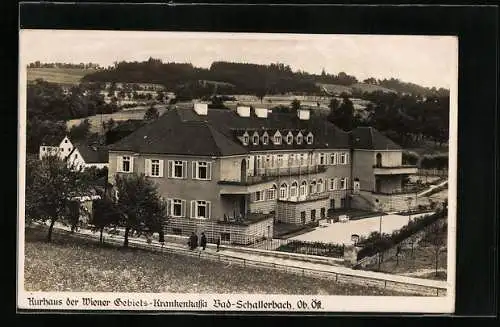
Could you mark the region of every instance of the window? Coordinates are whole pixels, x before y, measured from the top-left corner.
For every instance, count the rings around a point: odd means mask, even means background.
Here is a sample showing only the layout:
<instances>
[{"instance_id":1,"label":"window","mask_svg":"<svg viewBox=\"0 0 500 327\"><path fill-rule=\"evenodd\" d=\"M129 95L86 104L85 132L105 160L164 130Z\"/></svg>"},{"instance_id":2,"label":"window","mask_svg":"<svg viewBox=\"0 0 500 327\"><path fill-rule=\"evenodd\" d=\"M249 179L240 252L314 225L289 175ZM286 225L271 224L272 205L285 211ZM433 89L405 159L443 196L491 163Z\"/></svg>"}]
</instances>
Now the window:
<instances>
[{"instance_id":1,"label":"window","mask_svg":"<svg viewBox=\"0 0 500 327\"><path fill-rule=\"evenodd\" d=\"M175 161L174 164L174 177L181 178L184 176L183 171L183 162L181 161Z\"/></svg>"},{"instance_id":2,"label":"window","mask_svg":"<svg viewBox=\"0 0 500 327\"><path fill-rule=\"evenodd\" d=\"M264 145L267 145L268 144L268 140L269 138L267 134L265 134L264 136L263 134L262 141Z\"/></svg>"},{"instance_id":3,"label":"window","mask_svg":"<svg viewBox=\"0 0 500 327\"><path fill-rule=\"evenodd\" d=\"M347 189L347 178L342 178L340 181L340 189L344 190Z\"/></svg>"},{"instance_id":4,"label":"window","mask_svg":"<svg viewBox=\"0 0 500 327\"><path fill-rule=\"evenodd\" d=\"M340 156L340 164L347 164L347 153L341 153Z\"/></svg>"},{"instance_id":5,"label":"window","mask_svg":"<svg viewBox=\"0 0 500 327\"><path fill-rule=\"evenodd\" d=\"M293 198L297 197L297 193L298 183L295 181L294 181L291 186L290 191L290 197L294 197Z\"/></svg>"},{"instance_id":6,"label":"window","mask_svg":"<svg viewBox=\"0 0 500 327\"><path fill-rule=\"evenodd\" d=\"M60 147L60 150L61 152L65 150L64 149L63 147Z\"/></svg>"},{"instance_id":7,"label":"window","mask_svg":"<svg viewBox=\"0 0 500 327\"><path fill-rule=\"evenodd\" d=\"M258 145L259 141L259 136L254 134L253 137L253 143L254 145Z\"/></svg>"},{"instance_id":8,"label":"window","mask_svg":"<svg viewBox=\"0 0 500 327\"><path fill-rule=\"evenodd\" d=\"M123 156L122 159L122 172L130 172L131 170L131 158L128 156Z\"/></svg>"},{"instance_id":9,"label":"window","mask_svg":"<svg viewBox=\"0 0 500 327\"><path fill-rule=\"evenodd\" d=\"M160 160L154 159L152 160L151 161L151 176L158 177L160 176Z\"/></svg>"},{"instance_id":10,"label":"window","mask_svg":"<svg viewBox=\"0 0 500 327\"><path fill-rule=\"evenodd\" d=\"M319 156L319 164L321 165L325 165L325 153L320 153Z\"/></svg>"},{"instance_id":11,"label":"window","mask_svg":"<svg viewBox=\"0 0 500 327\"><path fill-rule=\"evenodd\" d=\"M290 132L287 136L287 142L288 144L292 144L293 142L293 136Z\"/></svg>"},{"instance_id":12,"label":"window","mask_svg":"<svg viewBox=\"0 0 500 327\"><path fill-rule=\"evenodd\" d=\"M268 190L267 193L267 200L275 200L276 198L276 185L272 185L274 186Z\"/></svg>"},{"instance_id":13,"label":"window","mask_svg":"<svg viewBox=\"0 0 500 327\"><path fill-rule=\"evenodd\" d=\"M332 178L330 179L329 190L336 190L337 188L337 178Z\"/></svg>"},{"instance_id":14,"label":"window","mask_svg":"<svg viewBox=\"0 0 500 327\"><path fill-rule=\"evenodd\" d=\"M244 135L243 138L243 142L245 145L249 143L249 136L248 135Z\"/></svg>"},{"instance_id":15,"label":"window","mask_svg":"<svg viewBox=\"0 0 500 327\"><path fill-rule=\"evenodd\" d=\"M278 167L282 167L284 166L283 163L283 155L277 155L277 163Z\"/></svg>"},{"instance_id":16,"label":"window","mask_svg":"<svg viewBox=\"0 0 500 327\"><path fill-rule=\"evenodd\" d=\"M316 193L317 189L316 181L312 181L310 184L310 189L309 193L312 194Z\"/></svg>"},{"instance_id":17,"label":"window","mask_svg":"<svg viewBox=\"0 0 500 327\"><path fill-rule=\"evenodd\" d=\"M271 157L270 155L266 155L265 166L265 168L270 168L271 166Z\"/></svg>"},{"instance_id":18,"label":"window","mask_svg":"<svg viewBox=\"0 0 500 327\"><path fill-rule=\"evenodd\" d=\"M210 203L209 201L199 200L193 200L195 201L191 201L191 218L206 219L210 218Z\"/></svg>"},{"instance_id":19,"label":"window","mask_svg":"<svg viewBox=\"0 0 500 327\"><path fill-rule=\"evenodd\" d=\"M265 200L264 195L264 191L258 191L253 194L255 194L254 197L254 201L256 202L263 201Z\"/></svg>"},{"instance_id":20,"label":"window","mask_svg":"<svg viewBox=\"0 0 500 327\"><path fill-rule=\"evenodd\" d=\"M289 157L289 167L294 166L295 164L295 156L294 154L290 154Z\"/></svg>"},{"instance_id":21,"label":"window","mask_svg":"<svg viewBox=\"0 0 500 327\"><path fill-rule=\"evenodd\" d=\"M320 193L324 192L324 184L322 179L319 179L317 185L317 192Z\"/></svg>"},{"instance_id":22,"label":"window","mask_svg":"<svg viewBox=\"0 0 500 327\"><path fill-rule=\"evenodd\" d=\"M313 135L311 134L309 134L306 139L307 144L312 144L313 142Z\"/></svg>"},{"instance_id":23,"label":"window","mask_svg":"<svg viewBox=\"0 0 500 327\"><path fill-rule=\"evenodd\" d=\"M305 181L303 181L300 186L299 191L299 196L302 197L306 196L307 190L307 182Z\"/></svg>"},{"instance_id":24,"label":"window","mask_svg":"<svg viewBox=\"0 0 500 327\"><path fill-rule=\"evenodd\" d=\"M335 165L336 163L336 153L331 153L330 156L330 160L329 164L331 165Z\"/></svg>"},{"instance_id":25,"label":"window","mask_svg":"<svg viewBox=\"0 0 500 327\"><path fill-rule=\"evenodd\" d=\"M182 229L178 228L173 228L172 231L174 235L182 235Z\"/></svg>"},{"instance_id":26,"label":"window","mask_svg":"<svg viewBox=\"0 0 500 327\"><path fill-rule=\"evenodd\" d=\"M300 162L300 165L304 165L306 164L305 155L306 154L300 154L300 160L299 158Z\"/></svg>"},{"instance_id":27,"label":"window","mask_svg":"<svg viewBox=\"0 0 500 327\"><path fill-rule=\"evenodd\" d=\"M66 139L65 138L64 143L68 143L68 140Z\"/></svg>"},{"instance_id":28,"label":"window","mask_svg":"<svg viewBox=\"0 0 500 327\"><path fill-rule=\"evenodd\" d=\"M297 144L301 144L302 142L303 137L302 134L298 134L300 135L297 135L297 138L296 142Z\"/></svg>"},{"instance_id":29,"label":"window","mask_svg":"<svg viewBox=\"0 0 500 327\"><path fill-rule=\"evenodd\" d=\"M277 144L281 144L281 135L278 134L274 136L274 143Z\"/></svg>"},{"instance_id":30,"label":"window","mask_svg":"<svg viewBox=\"0 0 500 327\"><path fill-rule=\"evenodd\" d=\"M281 184L280 189L280 199L286 199L288 195L288 185L286 183L282 183L284 184Z\"/></svg>"},{"instance_id":31,"label":"window","mask_svg":"<svg viewBox=\"0 0 500 327\"><path fill-rule=\"evenodd\" d=\"M193 171L192 173L193 179L206 180L210 180L211 178L211 169L212 163L208 162L200 161L196 161L192 163Z\"/></svg>"},{"instance_id":32,"label":"window","mask_svg":"<svg viewBox=\"0 0 500 327\"><path fill-rule=\"evenodd\" d=\"M171 212L173 217L180 217L184 216L183 209L183 207L184 201L179 199L175 199L172 201L172 205Z\"/></svg>"}]
</instances>

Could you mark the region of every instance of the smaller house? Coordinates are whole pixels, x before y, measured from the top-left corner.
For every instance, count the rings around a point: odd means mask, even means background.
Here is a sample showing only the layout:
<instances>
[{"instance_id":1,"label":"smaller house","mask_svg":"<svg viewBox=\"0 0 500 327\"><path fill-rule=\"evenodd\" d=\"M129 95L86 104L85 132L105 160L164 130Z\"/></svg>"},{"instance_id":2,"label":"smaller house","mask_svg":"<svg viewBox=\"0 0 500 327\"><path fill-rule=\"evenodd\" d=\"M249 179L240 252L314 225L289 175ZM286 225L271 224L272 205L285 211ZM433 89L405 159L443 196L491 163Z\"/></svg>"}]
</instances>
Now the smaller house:
<instances>
[{"instance_id":1,"label":"smaller house","mask_svg":"<svg viewBox=\"0 0 500 327\"><path fill-rule=\"evenodd\" d=\"M68 136L65 136L61 142L59 143L42 144L39 149L39 159L41 160L44 156L53 155L59 155L60 158L63 159L67 157L70 154L74 147L73 143L70 140Z\"/></svg>"},{"instance_id":2,"label":"smaller house","mask_svg":"<svg viewBox=\"0 0 500 327\"><path fill-rule=\"evenodd\" d=\"M99 146L95 146L84 144L76 143L73 150L66 159L69 164L73 164L78 169L80 168L85 169L91 167L95 167L100 169L108 167L108 151L106 147Z\"/></svg>"}]
</instances>

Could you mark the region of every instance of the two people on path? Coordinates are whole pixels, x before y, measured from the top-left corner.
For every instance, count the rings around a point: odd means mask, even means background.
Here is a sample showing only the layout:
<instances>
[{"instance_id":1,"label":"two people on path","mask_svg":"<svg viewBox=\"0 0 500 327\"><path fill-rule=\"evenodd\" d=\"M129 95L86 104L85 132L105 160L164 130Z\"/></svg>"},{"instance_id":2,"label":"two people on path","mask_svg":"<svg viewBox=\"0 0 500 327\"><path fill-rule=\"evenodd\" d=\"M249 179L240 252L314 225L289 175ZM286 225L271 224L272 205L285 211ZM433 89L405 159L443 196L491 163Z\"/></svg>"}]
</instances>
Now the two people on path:
<instances>
[{"instance_id":1,"label":"two people on path","mask_svg":"<svg viewBox=\"0 0 500 327\"><path fill-rule=\"evenodd\" d=\"M191 250L195 250L198 246L198 237L193 231L191 235L189 238L188 245L190 249Z\"/></svg>"},{"instance_id":2,"label":"two people on path","mask_svg":"<svg viewBox=\"0 0 500 327\"><path fill-rule=\"evenodd\" d=\"M190 250L195 250L198 246L198 237L193 231L191 235L189 238L188 244L190 248ZM202 250L205 250L207 245L207 238L204 232L201 233L201 234L199 246L203 247L202 248ZM218 239L217 242L217 251L219 251L220 239Z\"/></svg>"}]
</instances>

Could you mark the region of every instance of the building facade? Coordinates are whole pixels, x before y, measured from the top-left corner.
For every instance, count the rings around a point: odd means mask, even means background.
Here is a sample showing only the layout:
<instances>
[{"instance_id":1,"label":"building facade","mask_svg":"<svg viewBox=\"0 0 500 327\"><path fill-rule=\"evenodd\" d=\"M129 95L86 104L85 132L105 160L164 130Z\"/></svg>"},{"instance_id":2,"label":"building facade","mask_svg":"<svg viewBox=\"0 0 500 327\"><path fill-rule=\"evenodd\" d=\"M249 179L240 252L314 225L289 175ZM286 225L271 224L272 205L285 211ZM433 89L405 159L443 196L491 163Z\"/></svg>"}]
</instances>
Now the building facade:
<instances>
[{"instance_id":1,"label":"building facade","mask_svg":"<svg viewBox=\"0 0 500 327\"><path fill-rule=\"evenodd\" d=\"M273 113L266 109L252 110L248 107L238 107L236 111L224 109L208 109L206 104L195 104L193 109L176 109L168 111L156 121L143 127L109 147L109 181L112 185L116 174L144 174L155 181L161 194L168 201L170 221L166 232L183 235L204 231L209 239L220 237L223 242L249 244L259 239L272 237L274 223L306 224L326 217L336 210L340 211L349 209L353 204L374 201L361 193L391 192L402 189L404 175L416 172L416 167L407 167L396 175L385 173L401 166L402 151L399 147L376 131L371 130L371 134L362 129L347 133L321 118L311 116L309 110L298 110L297 114L285 113ZM383 155L382 162L385 166L376 167L379 153ZM375 143L365 138L374 136ZM385 168L389 162L392 168ZM368 144L374 149L366 149ZM390 152L381 151L391 148Z\"/></svg>"}]
</instances>

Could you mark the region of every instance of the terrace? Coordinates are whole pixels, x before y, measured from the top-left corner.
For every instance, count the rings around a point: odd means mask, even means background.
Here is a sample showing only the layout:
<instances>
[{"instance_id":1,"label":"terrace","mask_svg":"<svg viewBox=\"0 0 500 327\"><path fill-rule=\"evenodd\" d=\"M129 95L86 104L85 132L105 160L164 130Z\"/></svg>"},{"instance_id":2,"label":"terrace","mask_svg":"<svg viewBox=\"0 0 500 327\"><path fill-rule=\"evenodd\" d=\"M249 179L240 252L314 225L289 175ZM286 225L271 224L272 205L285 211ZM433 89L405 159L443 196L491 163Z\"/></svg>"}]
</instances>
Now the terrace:
<instances>
[{"instance_id":1,"label":"terrace","mask_svg":"<svg viewBox=\"0 0 500 327\"><path fill-rule=\"evenodd\" d=\"M418 170L417 166L413 165L409 165L389 166L375 165L373 166L374 170L374 174L377 175L400 175L407 174L409 175L416 174Z\"/></svg>"},{"instance_id":2,"label":"terrace","mask_svg":"<svg viewBox=\"0 0 500 327\"><path fill-rule=\"evenodd\" d=\"M224 215L223 220L216 221L219 224L234 225L245 226L249 226L255 223L275 218L275 213L273 212L268 214L258 213L248 213L244 215L240 215L230 216Z\"/></svg>"}]
</instances>

